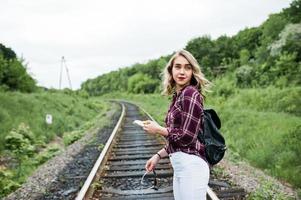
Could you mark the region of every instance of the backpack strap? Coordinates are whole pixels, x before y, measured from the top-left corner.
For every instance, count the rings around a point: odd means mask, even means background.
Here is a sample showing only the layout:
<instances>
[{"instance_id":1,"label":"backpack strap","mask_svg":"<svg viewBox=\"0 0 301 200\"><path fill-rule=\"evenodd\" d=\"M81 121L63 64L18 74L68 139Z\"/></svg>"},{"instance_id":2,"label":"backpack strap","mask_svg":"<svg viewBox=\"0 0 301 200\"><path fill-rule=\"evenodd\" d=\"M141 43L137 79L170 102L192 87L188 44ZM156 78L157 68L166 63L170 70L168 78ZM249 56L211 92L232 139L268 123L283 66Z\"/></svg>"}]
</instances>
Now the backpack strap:
<instances>
[{"instance_id":1,"label":"backpack strap","mask_svg":"<svg viewBox=\"0 0 301 200\"><path fill-rule=\"evenodd\" d=\"M215 124L218 129L222 128L221 127L221 123L220 119L215 111L216 110L210 109L204 109L204 113L205 111L210 114L211 118Z\"/></svg>"}]
</instances>

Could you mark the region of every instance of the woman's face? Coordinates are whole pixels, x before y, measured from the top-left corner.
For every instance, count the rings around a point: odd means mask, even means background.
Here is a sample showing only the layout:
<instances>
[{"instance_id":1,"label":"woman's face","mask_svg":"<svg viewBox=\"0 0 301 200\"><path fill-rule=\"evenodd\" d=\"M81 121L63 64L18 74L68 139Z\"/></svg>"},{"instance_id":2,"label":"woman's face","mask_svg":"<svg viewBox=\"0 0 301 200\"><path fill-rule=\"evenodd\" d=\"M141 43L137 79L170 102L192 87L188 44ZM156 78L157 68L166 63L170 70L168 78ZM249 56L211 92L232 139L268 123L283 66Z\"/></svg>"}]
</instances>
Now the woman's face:
<instances>
[{"instance_id":1,"label":"woman's face","mask_svg":"<svg viewBox=\"0 0 301 200\"><path fill-rule=\"evenodd\" d=\"M187 85L189 85L192 77L193 72L191 64L190 64L186 58L182 56L179 56L174 59L174 60L172 68L172 76L174 80L176 83L176 88L177 90L182 88Z\"/></svg>"}]
</instances>

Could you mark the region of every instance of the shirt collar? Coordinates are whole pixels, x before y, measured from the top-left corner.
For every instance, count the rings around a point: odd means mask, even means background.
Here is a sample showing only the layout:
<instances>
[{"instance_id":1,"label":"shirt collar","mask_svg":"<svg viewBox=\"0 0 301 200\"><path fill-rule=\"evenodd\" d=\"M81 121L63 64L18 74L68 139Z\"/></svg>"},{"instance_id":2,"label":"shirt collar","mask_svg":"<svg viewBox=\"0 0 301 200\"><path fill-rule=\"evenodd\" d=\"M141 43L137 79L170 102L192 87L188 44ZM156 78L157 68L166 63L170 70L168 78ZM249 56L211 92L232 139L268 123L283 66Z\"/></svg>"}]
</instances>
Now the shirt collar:
<instances>
[{"instance_id":1,"label":"shirt collar","mask_svg":"<svg viewBox=\"0 0 301 200\"><path fill-rule=\"evenodd\" d=\"M175 97L179 96L186 87L191 86L196 87L192 85L187 85L182 88L180 90L177 94L176 89L174 89L173 96L174 97Z\"/></svg>"}]
</instances>

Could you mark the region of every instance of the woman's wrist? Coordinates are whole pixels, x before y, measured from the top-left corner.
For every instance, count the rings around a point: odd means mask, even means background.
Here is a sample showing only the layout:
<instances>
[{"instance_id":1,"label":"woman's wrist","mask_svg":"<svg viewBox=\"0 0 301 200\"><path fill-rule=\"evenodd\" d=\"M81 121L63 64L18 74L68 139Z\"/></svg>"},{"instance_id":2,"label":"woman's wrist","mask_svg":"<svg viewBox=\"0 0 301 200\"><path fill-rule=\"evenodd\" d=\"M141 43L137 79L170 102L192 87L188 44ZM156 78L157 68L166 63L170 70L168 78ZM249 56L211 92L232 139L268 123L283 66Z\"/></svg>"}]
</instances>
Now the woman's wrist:
<instances>
[{"instance_id":1,"label":"woman's wrist","mask_svg":"<svg viewBox=\"0 0 301 200\"><path fill-rule=\"evenodd\" d=\"M169 135L168 134L167 129L165 127L159 126L158 129L158 131L157 131L160 135L165 136Z\"/></svg>"},{"instance_id":2,"label":"woman's wrist","mask_svg":"<svg viewBox=\"0 0 301 200\"><path fill-rule=\"evenodd\" d=\"M156 162L159 162L160 160L160 158L157 153L155 154L154 154L152 158L155 159Z\"/></svg>"}]
</instances>

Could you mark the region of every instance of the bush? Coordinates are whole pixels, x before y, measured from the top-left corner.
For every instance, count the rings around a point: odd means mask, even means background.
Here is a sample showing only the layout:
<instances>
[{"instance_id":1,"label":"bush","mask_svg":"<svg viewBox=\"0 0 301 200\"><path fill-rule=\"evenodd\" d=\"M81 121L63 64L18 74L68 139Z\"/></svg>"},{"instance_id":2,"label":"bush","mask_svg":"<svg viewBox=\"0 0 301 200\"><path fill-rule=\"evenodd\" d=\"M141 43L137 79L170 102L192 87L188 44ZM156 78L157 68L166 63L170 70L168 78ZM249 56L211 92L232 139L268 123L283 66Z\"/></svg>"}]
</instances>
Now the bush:
<instances>
[{"instance_id":1,"label":"bush","mask_svg":"<svg viewBox=\"0 0 301 200\"><path fill-rule=\"evenodd\" d=\"M271 67L271 74L276 82L276 84L279 77L284 77L281 79L285 79L286 80L279 83L278 81L278 86L282 88L283 87L290 85L288 84L297 85L301 83L301 64L296 62L296 53L290 53L284 52L284 53L280 55L278 59L276 60L275 65Z\"/></svg>"},{"instance_id":2,"label":"bush","mask_svg":"<svg viewBox=\"0 0 301 200\"><path fill-rule=\"evenodd\" d=\"M239 87L249 87L251 86L255 76L255 72L252 66L246 65L244 65L240 67L235 71L236 81L236 85Z\"/></svg>"},{"instance_id":3,"label":"bush","mask_svg":"<svg viewBox=\"0 0 301 200\"><path fill-rule=\"evenodd\" d=\"M45 162L59 153L60 149L61 148L57 145L53 145L49 147L46 150L39 154L36 158L36 164L37 166L44 163Z\"/></svg>"},{"instance_id":4,"label":"bush","mask_svg":"<svg viewBox=\"0 0 301 200\"><path fill-rule=\"evenodd\" d=\"M83 133L79 131L74 131L70 132L65 132L63 136L64 145L67 146L71 144L76 141L82 137Z\"/></svg>"},{"instance_id":5,"label":"bush","mask_svg":"<svg viewBox=\"0 0 301 200\"><path fill-rule=\"evenodd\" d=\"M149 76L139 73L135 75L134 75L128 79L128 88L129 92L134 93L153 93L156 89L156 88L159 84L158 82L152 79Z\"/></svg>"},{"instance_id":6,"label":"bush","mask_svg":"<svg viewBox=\"0 0 301 200\"><path fill-rule=\"evenodd\" d=\"M214 81L213 94L216 96L221 96L227 98L235 93L235 84L231 78L232 77L223 77L225 78L218 79Z\"/></svg>"},{"instance_id":7,"label":"bush","mask_svg":"<svg viewBox=\"0 0 301 200\"><path fill-rule=\"evenodd\" d=\"M5 137L5 148L15 155L17 158L30 156L33 155L35 149L34 146L32 146L34 140L33 135L28 126L23 123L21 123L17 129L15 129L11 130L9 134Z\"/></svg>"},{"instance_id":8,"label":"bush","mask_svg":"<svg viewBox=\"0 0 301 200\"><path fill-rule=\"evenodd\" d=\"M0 198L5 196L11 192L11 191L16 189L21 186L17 183L12 180L11 180L13 176L13 173L4 167L2 166L0 166Z\"/></svg>"},{"instance_id":9,"label":"bush","mask_svg":"<svg viewBox=\"0 0 301 200\"><path fill-rule=\"evenodd\" d=\"M240 52L240 64L243 65L247 65L250 58L250 52L246 49L242 49Z\"/></svg>"},{"instance_id":10,"label":"bush","mask_svg":"<svg viewBox=\"0 0 301 200\"><path fill-rule=\"evenodd\" d=\"M89 93L87 91L83 90L79 90L78 92L77 90L77 94L81 97L87 99L89 98Z\"/></svg>"},{"instance_id":11,"label":"bush","mask_svg":"<svg viewBox=\"0 0 301 200\"><path fill-rule=\"evenodd\" d=\"M21 123L17 129L12 129L9 133L5 138L5 146L6 150L9 150L9 154L17 161L17 178L20 178L22 175L22 168L26 167L26 162L30 156L33 156L35 151L35 146L31 144L31 140L29 138L32 134L28 126L22 123Z\"/></svg>"}]
</instances>

